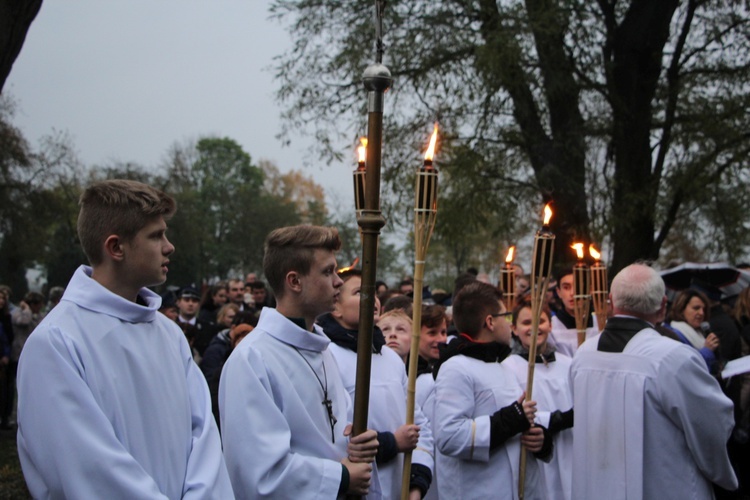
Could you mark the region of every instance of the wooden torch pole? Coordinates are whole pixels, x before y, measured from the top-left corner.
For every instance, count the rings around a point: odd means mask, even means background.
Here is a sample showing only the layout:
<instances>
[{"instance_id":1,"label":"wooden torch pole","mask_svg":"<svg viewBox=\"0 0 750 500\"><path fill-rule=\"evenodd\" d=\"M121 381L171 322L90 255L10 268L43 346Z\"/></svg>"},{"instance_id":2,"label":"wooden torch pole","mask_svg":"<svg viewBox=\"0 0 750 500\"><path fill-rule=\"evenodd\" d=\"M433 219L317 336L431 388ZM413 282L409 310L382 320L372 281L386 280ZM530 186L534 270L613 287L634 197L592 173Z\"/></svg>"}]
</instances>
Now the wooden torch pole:
<instances>
[{"instance_id":1,"label":"wooden torch pole","mask_svg":"<svg viewBox=\"0 0 750 500\"><path fill-rule=\"evenodd\" d=\"M543 226L535 235L532 260L531 288L532 330L532 336L529 348L529 354L526 391L526 401L532 400L533 384L538 333L540 317L551 275L555 237L548 226L552 214L548 204L545 208L545 214ZM523 500L524 496L527 455L526 447L521 446L518 492L519 500Z\"/></svg>"},{"instance_id":2,"label":"wooden torch pole","mask_svg":"<svg viewBox=\"0 0 750 500\"><path fill-rule=\"evenodd\" d=\"M422 296L425 257L429 243L435 224L437 213L437 199L438 173L433 164L433 157L438 129L436 123L430 142L423 165L417 172L415 195L415 228L414 232L415 248L414 293L411 343L410 348L408 374L406 424L414 424L414 419L418 354L421 328ZM405 452L403 470L401 499L407 500L409 496L412 452Z\"/></svg>"}]
</instances>

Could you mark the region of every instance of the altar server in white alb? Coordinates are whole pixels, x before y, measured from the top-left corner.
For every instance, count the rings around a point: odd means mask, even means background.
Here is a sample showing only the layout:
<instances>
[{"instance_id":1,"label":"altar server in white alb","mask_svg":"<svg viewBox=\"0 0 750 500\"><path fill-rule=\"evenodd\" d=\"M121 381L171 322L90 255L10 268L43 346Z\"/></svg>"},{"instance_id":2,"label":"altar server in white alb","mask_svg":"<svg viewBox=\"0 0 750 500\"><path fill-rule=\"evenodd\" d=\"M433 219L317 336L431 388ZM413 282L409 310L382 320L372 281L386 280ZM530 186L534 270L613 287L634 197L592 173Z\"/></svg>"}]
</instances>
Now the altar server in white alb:
<instances>
[{"instance_id":1,"label":"altar server in white alb","mask_svg":"<svg viewBox=\"0 0 750 500\"><path fill-rule=\"evenodd\" d=\"M316 316L333 310L343 282L336 273L335 251L340 248L341 242L336 229L313 226L295 226L278 229L269 234L265 242L264 273L277 298L277 309L263 308L257 327L234 350L224 366L219 387L219 401L224 452L232 483L238 498L311 499L333 499L348 493L379 498L376 480L370 490L374 458L377 452L377 433L370 430L350 439L351 400L342 382L336 361L328 348L330 341L315 323Z\"/></svg>"},{"instance_id":2,"label":"altar server in white alb","mask_svg":"<svg viewBox=\"0 0 750 500\"><path fill-rule=\"evenodd\" d=\"M79 239L92 267L82 266L75 272L61 300L28 339L19 362L18 449L25 478L33 498L167 498L224 499L233 497L205 379L192 359L191 351L179 326L158 312L160 296L143 287L164 283L173 246L166 237L166 221L176 211L174 200L163 192L134 181L112 180L93 184L81 195L78 223Z\"/></svg>"},{"instance_id":3,"label":"altar server in white alb","mask_svg":"<svg viewBox=\"0 0 750 500\"><path fill-rule=\"evenodd\" d=\"M620 271L612 282L610 296L615 316L609 319L602 334L585 342L577 352L570 372L575 408L573 498L590 499L713 499L712 482L728 490L737 489L737 480L729 461L726 446L734 425L732 402L723 394L717 381L710 375L700 354L693 348L659 334L652 327L663 319L666 307L665 286L657 272L644 264L633 264Z\"/></svg>"},{"instance_id":4,"label":"altar server in white alb","mask_svg":"<svg viewBox=\"0 0 750 500\"><path fill-rule=\"evenodd\" d=\"M558 271L556 275L557 285L555 289L562 306L551 319L551 332L547 342L558 352L566 355L572 358L578 348L578 335L575 320L574 276L572 267L568 267ZM588 315L585 337L590 338L599 334L599 329L595 315Z\"/></svg>"},{"instance_id":5,"label":"altar server in white alb","mask_svg":"<svg viewBox=\"0 0 750 500\"><path fill-rule=\"evenodd\" d=\"M512 372L503 362L510 353L511 331L501 293L497 288L483 282L476 282L463 287L453 303L453 318L459 334L441 353L435 384L435 419L433 426L438 452L437 458L438 497L452 500L489 498L507 500L518 499L519 468L521 445L529 450L525 480L525 499L545 499L545 493L537 459L548 459L553 451L551 441L541 426L533 426L537 402L524 400L525 394Z\"/></svg>"},{"instance_id":6,"label":"altar server in white alb","mask_svg":"<svg viewBox=\"0 0 750 500\"><path fill-rule=\"evenodd\" d=\"M386 345L383 333L375 326L373 333L372 357L368 425L378 432L379 449L376 460L380 485L384 498L397 499L401 497L404 455L408 451L412 451L412 464L409 484L411 498L418 499L425 495L431 485L433 465L433 448L432 431L418 404L415 409L414 424L406 425L407 376L402 359ZM318 318L318 323L332 342L330 349L336 359L344 385L353 400L356 383L357 349L360 309L361 273L355 269L350 269L338 274L344 282L334 311ZM376 322L379 302L375 299Z\"/></svg>"},{"instance_id":7,"label":"altar server in white alb","mask_svg":"<svg viewBox=\"0 0 750 500\"><path fill-rule=\"evenodd\" d=\"M537 341L537 351L533 384L533 397L537 404L536 421L546 428L553 437L554 453L550 461L541 464L548 500L572 500L573 430L573 402L569 384L569 371L572 361L570 357L556 351L549 345L548 340L551 326L549 310L545 305L540 312ZM514 373L521 387L525 390L527 386L529 353L532 337L532 326L533 320L531 304L527 302L521 302L513 310L513 330L518 340L513 347L513 354L504 362Z\"/></svg>"}]
</instances>

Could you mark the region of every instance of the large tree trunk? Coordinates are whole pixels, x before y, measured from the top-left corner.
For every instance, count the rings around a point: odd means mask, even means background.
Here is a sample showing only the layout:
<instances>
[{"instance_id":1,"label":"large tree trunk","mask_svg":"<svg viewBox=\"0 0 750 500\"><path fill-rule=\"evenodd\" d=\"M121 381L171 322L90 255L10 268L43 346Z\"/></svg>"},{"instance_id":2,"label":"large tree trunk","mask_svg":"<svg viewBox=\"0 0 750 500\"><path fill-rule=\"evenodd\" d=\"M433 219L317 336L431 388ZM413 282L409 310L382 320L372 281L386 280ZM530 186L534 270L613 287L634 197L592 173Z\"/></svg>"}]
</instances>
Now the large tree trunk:
<instances>
[{"instance_id":1,"label":"large tree trunk","mask_svg":"<svg viewBox=\"0 0 750 500\"><path fill-rule=\"evenodd\" d=\"M0 94L16 59L20 52L29 28L41 8L42 0L0 0Z\"/></svg>"},{"instance_id":2,"label":"large tree trunk","mask_svg":"<svg viewBox=\"0 0 750 500\"><path fill-rule=\"evenodd\" d=\"M653 175L651 149L652 103L662 67L661 57L669 34L671 20L678 5L679 0L634 0L621 24L610 31L610 43L605 50L605 56L609 54L612 62L607 77L613 111L613 142L615 157L613 222L614 220L612 272L616 272L638 259L654 259L658 257L658 250L654 244L656 199L659 179Z\"/></svg>"},{"instance_id":3,"label":"large tree trunk","mask_svg":"<svg viewBox=\"0 0 750 500\"><path fill-rule=\"evenodd\" d=\"M497 60L487 67L497 69L493 76L510 95L514 106L514 116L520 128L526 150L544 201L553 203L552 229L556 235L555 248L556 262L564 264L576 261L570 246L574 241L590 242L588 217L585 184L585 166L584 121L579 108L579 86L574 78L574 68L564 49L564 31L567 23L563 22L562 14L554 0L526 0L527 12L535 40L549 114L548 133L523 68L522 50L514 36L503 30L496 2L492 0L482 0L482 31L486 44L485 51Z\"/></svg>"}]
</instances>

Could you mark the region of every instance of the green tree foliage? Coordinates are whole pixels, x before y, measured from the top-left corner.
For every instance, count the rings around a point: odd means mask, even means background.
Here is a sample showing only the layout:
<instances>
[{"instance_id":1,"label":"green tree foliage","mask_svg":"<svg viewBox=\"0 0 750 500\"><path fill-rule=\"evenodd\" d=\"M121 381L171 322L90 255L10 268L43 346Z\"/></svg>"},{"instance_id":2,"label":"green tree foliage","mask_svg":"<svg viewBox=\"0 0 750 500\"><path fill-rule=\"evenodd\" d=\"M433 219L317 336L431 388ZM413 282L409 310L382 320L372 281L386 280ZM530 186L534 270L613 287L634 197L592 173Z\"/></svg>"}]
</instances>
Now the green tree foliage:
<instances>
[{"instance_id":1,"label":"green tree foliage","mask_svg":"<svg viewBox=\"0 0 750 500\"><path fill-rule=\"evenodd\" d=\"M459 213L440 213L435 245L448 245L458 268L475 246L456 241L460 236L499 241L514 240L530 219L537 226L542 203L553 199L556 215L553 219L558 258L573 257L568 245L575 239L603 243L616 270L638 258L658 259L660 253L680 255L679 242L688 238L704 259L738 258L746 252L750 237L743 229L750 219L747 210L738 209L746 200L747 155L750 144L748 102L750 95L750 20L746 3L725 1L581 0L391 0L385 10L385 61L395 80L386 100L383 174L395 211L408 214L413 199L413 174L430 122L439 120L444 131L437 161L443 175L441 195L450 201L440 206ZM360 81L363 70L374 58L373 2L369 0L275 0L270 11L287 22L295 44L277 63L278 97L285 105L287 130L314 127L322 156L335 157L351 149L351 138L362 131L367 100Z\"/></svg>"},{"instance_id":2,"label":"green tree foliage","mask_svg":"<svg viewBox=\"0 0 750 500\"><path fill-rule=\"evenodd\" d=\"M355 267L361 269L362 243L354 211L352 205L347 205L346 208L339 207L326 219L325 224L337 228L342 242L342 247L336 256L339 268L350 266L356 259L360 259ZM403 276L411 274L413 262L404 258L404 242L387 238L386 235L393 233L387 225L381 232L378 244L378 253L376 279L385 281L391 284L397 283Z\"/></svg>"},{"instance_id":3,"label":"green tree foliage","mask_svg":"<svg viewBox=\"0 0 750 500\"><path fill-rule=\"evenodd\" d=\"M251 158L236 141L228 138L202 138L193 146L173 148L167 174L167 191L175 197L178 203L178 212L170 224L170 235L177 249L172 262L173 269L169 281L179 279L181 284L216 278L225 278L231 275L239 276L243 269L259 269L264 237L275 226L298 222L299 218L292 203L282 201L263 190L264 172L251 162Z\"/></svg>"},{"instance_id":4,"label":"green tree foliage","mask_svg":"<svg viewBox=\"0 0 750 500\"><path fill-rule=\"evenodd\" d=\"M299 172L281 173L272 163L264 162L264 170L253 164L250 156L233 139L209 137L171 149L168 162L160 169L149 169L133 163L117 163L85 169L76 156L70 140L64 133L45 138L37 151L33 151L19 131L11 125L12 107L7 97L0 101L0 282L12 286L16 300L27 290L26 269L37 266L46 269L48 286L65 285L77 267L87 261L78 242L76 227L79 196L87 184L104 179L121 178L141 181L166 191L177 199L178 211L169 224L168 236L177 249L170 263L169 284L180 286L212 279L242 276L244 271L261 269L265 236L275 228L304 222L321 224L328 219L322 188Z\"/></svg>"},{"instance_id":5,"label":"green tree foliage","mask_svg":"<svg viewBox=\"0 0 750 500\"><path fill-rule=\"evenodd\" d=\"M13 111L11 103L3 98L0 102L0 233L2 237L0 244L0 281L12 288L16 297L26 292L25 272L22 265L24 258L21 246L14 243L14 236L20 232L23 225L23 217L17 214L26 206L26 198L28 194L28 187L25 180L31 176L31 153L28 145L19 130L12 126L10 120Z\"/></svg>"},{"instance_id":6,"label":"green tree foliage","mask_svg":"<svg viewBox=\"0 0 750 500\"><path fill-rule=\"evenodd\" d=\"M75 234L75 222L79 189L77 185L81 173L80 164L74 154L69 138L64 134L56 134L43 139L38 150L33 151L19 130L12 126L13 104L7 96L0 99L0 282L7 284L14 290L14 300L18 300L27 290L26 269L39 264L54 262L50 277L52 285L65 284L82 257Z\"/></svg>"}]
</instances>

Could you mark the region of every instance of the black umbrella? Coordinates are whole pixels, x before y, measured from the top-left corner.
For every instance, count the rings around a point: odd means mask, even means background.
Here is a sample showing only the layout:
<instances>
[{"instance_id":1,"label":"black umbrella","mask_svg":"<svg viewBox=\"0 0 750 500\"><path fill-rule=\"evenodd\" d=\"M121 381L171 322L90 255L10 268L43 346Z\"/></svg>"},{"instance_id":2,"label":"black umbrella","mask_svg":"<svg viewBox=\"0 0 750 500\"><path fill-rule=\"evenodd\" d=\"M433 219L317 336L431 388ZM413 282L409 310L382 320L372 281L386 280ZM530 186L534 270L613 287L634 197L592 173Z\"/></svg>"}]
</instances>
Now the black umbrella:
<instances>
[{"instance_id":1,"label":"black umbrella","mask_svg":"<svg viewBox=\"0 0 750 500\"><path fill-rule=\"evenodd\" d=\"M750 273L736 268L726 263L693 263L689 262L660 272L660 274L664 281L669 295L673 295L678 291L689 288L695 288L706 292L710 295L720 295L715 299L720 300L738 295L742 290L750 285Z\"/></svg>"}]
</instances>

